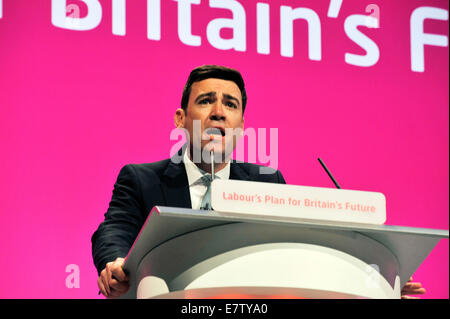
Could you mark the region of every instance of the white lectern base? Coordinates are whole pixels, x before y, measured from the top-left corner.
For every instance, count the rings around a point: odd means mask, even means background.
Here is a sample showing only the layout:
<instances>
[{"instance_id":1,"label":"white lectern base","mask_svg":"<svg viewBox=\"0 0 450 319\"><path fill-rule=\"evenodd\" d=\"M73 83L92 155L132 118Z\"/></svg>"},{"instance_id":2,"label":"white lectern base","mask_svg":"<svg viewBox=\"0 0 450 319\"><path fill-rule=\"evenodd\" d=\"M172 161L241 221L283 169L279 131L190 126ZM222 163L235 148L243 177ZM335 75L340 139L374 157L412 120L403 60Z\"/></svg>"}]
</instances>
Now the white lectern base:
<instances>
[{"instance_id":1,"label":"white lectern base","mask_svg":"<svg viewBox=\"0 0 450 319\"><path fill-rule=\"evenodd\" d=\"M251 296L272 297L281 295L308 298L400 298L400 280L397 276L394 289L378 271L377 266L372 266L350 255L337 250L321 246L299 243L273 243L250 246L237 249L209 258L186 270L168 283L164 280L155 276L145 276L140 280L137 291L137 298L198 298L217 297L238 294ZM169 294L169 286L185 286L184 290Z\"/></svg>"},{"instance_id":2,"label":"white lectern base","mask_svg":"<svg viewBox=\"0 0 450 319\"><path fill-rule=\"evenodd\" d=\"M225 287L223 288L210 288L194 289L171 292L166 294L156 296L150 299L367 299L358 296L335 292L309 289L291 288L261 287Z\"/></svg>"}]
</instances>

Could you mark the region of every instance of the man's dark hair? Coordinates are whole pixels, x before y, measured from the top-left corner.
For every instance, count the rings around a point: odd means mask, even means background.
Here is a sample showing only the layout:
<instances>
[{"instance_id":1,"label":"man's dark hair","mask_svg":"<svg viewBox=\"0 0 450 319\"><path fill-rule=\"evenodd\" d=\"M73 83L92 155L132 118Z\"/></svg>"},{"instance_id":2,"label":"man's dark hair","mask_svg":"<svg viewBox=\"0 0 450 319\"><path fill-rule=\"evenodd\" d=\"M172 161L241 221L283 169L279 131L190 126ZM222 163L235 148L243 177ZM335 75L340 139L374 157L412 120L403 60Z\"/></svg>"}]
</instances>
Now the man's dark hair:
<instances>
[{"instance_id":1,"label":"man's dark hair","mask_svg":"<svg viewBox=\"0 0 450 319\"><path fill-rule=\"evenodd\" d=\"M234 69L222 66L216 65L203 65L192 70L185 85L182 96L181 105L182 109L186 112L191 91L192 84L206 79L213 78L232 81L237 85L241 92L242 100L242 110L244 114L247 101L247 96L246 94L244 81L240 72Z\"/></svg>"}]
</instances>

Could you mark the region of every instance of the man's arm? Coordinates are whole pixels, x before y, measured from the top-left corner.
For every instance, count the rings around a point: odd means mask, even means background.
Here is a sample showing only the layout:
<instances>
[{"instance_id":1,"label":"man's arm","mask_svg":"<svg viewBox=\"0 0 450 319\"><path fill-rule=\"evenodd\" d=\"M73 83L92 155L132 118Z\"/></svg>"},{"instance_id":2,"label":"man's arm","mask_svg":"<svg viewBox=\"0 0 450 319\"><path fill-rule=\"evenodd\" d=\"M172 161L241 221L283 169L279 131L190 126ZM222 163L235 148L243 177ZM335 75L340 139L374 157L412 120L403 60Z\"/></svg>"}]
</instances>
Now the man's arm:
<instances>
[{"instance_id":1,"label":"man's arm","mask_svg":"<svg viewBox=\"0 0 450 319\"><path fill-rule=\"evenodd\" d=\"M279 170L277 170L277 173L278 183L282 184L286 184L286 182L283 176Z\"/></svg>"},{"instance_id":2,"label":"man's arm","mask_svg":"<svg viewBox=\"0 0 450 319\"><path fill-rule=\"evenodd\" d=\"M142 212L141 188L133 166L131 165L125 165L121 170L115 184L111 201L104 220L92 236L92 249L93 259L99 275L105 268L107 263L115 261L119 257L126 257L144 222L144 218Z\"/></svg>"}]
</instances>

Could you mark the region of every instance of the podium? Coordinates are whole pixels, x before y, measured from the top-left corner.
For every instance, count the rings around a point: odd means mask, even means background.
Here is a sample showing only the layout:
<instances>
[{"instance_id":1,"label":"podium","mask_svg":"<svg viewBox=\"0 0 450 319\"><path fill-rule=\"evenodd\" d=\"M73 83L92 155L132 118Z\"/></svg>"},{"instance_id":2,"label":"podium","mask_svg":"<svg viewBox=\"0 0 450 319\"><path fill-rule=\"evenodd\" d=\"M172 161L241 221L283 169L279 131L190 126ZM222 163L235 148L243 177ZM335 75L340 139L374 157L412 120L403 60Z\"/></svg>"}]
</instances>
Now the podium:
<instances>
[{"instance_id":1,"label":"podium","mask_svg":"<svg viewBox=\"0 0 450 319\"><path fill-rule=\"evenodd\" d=\"M150 213L125 261L124 268L130 279L130 290L121 298L343 298L400 298L400 290L440 240L449 237L449 232L444 230L306 220L260 216L236 216L220 212L155 206Z\"/></svg>"}]
</instances>

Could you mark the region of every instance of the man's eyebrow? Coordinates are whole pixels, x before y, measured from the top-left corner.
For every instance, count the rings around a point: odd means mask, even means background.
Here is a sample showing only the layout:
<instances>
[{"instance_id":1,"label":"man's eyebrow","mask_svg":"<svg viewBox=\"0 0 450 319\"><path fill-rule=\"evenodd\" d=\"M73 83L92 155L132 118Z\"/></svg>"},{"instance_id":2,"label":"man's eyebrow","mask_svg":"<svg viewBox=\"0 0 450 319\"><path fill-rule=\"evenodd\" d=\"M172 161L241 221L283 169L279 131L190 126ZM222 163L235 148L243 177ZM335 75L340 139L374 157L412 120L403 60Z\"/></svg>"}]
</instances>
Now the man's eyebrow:
<instances>
[{"instance_id":1,"label":"man's eyebrow","mask_svg":"<svg viewBox=\"0 0 450 319\"><path fill-rule=\"evenodd\" d=\"M224 97L230 100L232 100L236 101L239 106L240 104L240 103L239 99L233 96L228 94L224 94Z\"/></svg>"},{"instance_id":2,"label":"man's eyebrow","mask_svg":"<svg viewBox=\"0 0 450 319\"><path fill-rule=\"evenodd\" d=\"M207 97L209 97L210 98L215 96L216 94L216 92L212 92L214 91L210 92L209 92L201 94L200 95L196 97L195 102L199 102L202 98Z\"/></svg>"}]
</instances>

